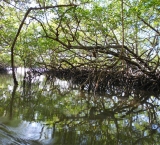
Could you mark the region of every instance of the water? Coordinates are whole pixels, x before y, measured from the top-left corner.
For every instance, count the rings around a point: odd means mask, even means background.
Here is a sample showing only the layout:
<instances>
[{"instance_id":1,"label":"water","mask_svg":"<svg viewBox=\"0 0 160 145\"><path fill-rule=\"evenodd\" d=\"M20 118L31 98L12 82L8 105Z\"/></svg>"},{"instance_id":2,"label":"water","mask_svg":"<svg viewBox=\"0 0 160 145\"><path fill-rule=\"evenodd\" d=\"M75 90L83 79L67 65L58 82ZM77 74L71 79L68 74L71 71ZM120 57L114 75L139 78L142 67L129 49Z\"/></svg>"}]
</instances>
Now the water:
<instances>
[{"instance_id":1,"label":"water","mask_svg":"<svg viewBox=\"0 0 160 145\"><path fill-rule=\"evenodd\" d=\"M56 78L50 79L42 75L34 77L30 80L23 81L24 74L22 70L17 75L19 82L19 87L13 87L13 83L11 75L12 74L0 75L0 144L3 145L75 145L141 145L159 145L160 131L160 108L159 93L139 90L129 90L124 87L116 87L108 89L108 91L104 93L88 93L84 91L79 91L77 85L70 82L71 81L60 80Z\"/></svg>"}]
</instances>

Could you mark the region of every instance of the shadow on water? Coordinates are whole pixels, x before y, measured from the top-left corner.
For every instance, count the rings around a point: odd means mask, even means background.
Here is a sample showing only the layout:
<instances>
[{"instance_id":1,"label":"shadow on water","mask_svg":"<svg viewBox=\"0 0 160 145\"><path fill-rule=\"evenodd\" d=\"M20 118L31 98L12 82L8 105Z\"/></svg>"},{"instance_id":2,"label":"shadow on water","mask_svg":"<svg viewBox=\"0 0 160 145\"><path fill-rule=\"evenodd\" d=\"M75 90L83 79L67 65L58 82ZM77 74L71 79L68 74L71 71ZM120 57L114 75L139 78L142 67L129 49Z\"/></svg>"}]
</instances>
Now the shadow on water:
<instances>
[{"instance_id":1,"label":"shadow on water","mask_svg":"<svg viewBox=\"0 0 160 145\"><path fill-rule=\"evenodd\" d=\"M159 92L149 92L138 90L131 90L126 87L118 87L118 86L109 88L105 93L87 93L78 89L78 85L70 83L70 81L60 80L54 77L52 78L48 78L42 75L30 76L26 73L19 81L20 85L16 87L13 87L11 77L10 75L1 75L0 78L1 83L0 88L0 144L5 145L10 145L14 144L18 145L34 145L38 144L49 145L105 145L136 145L140 145L144 144L149 145L153 144L158 145L160 144L159 137L160 139L160 109Z\"/></svg>"}]
</instances>

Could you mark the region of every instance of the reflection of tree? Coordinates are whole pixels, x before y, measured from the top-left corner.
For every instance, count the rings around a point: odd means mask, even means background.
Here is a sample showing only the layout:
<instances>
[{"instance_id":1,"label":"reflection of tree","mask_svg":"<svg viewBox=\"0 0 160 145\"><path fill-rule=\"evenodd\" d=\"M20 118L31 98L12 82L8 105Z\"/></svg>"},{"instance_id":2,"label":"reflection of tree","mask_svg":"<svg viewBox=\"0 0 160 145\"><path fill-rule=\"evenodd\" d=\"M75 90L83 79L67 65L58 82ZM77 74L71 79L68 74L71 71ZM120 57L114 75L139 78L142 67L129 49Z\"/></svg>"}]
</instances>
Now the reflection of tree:
<instances>
[{"instance_id":1,"label":"reflection of tree","mask_svg":"<svg viewBox=\"0 0 160 145\"><path fill-rule=\"evenodd\" d=\"M13 112L14 102L16 90L18 86L16 85L14 85L11 98L10 105L10 116L9 114L10 118L11 120L13 116Z\"/></svg>"},{"instance_id":2,"label":"reflection of tree","mask_svg":"<svg viewBox=\"0 0 160 145\"><path fill-rule=\"evenodd\" d=\"M136 90L123 87L116 87L108 88L108 91L104 94L98 94L86 93L82 91L66 89L67 90L61 89L61 87L50 80L46 80L42 83L36 82L32 82L30 90L27 87L25 94L23 94L23 88L19 87L13 89L12 94L12 98L8 97L0 103L0 106L10 105L10 109L6 109L6 113L10 112L11 117L21 118L24 120L29 121L44 122L40 135L40 140L45 132L45 127L52 128L52 137L55 143L60 144L91 144L95 145L100 144L119 144L128 145L128 143L133 144L155 144L158 142L157 139L160 136L158 132L160 119L158 116L159 112L159 102L158 93L146 92L141 90L137 91ZM27 98L27 90L28 90L30 94Z\"/></svg>"},{"instance_id":3,"label":"reflection of tree","mask_svg":"<svg viewBox=\"0 0 160 145\"><path fill-rule=\"evenodd\" d=\"M97 98L97 96L94 97L90 96L90 101L88 96L85 98L87 103L89 103L88 108L82 110L78 114L65 117L58 122L54 128L59 128L60 130L54 132L54 135L60 136L58 143L69 143L76 144L77 139L79 143L90 144L129 144L127 143L134 144L142 144L146 143L152 144L157 142L156 137L157 139L157 131L153 130L152 126L154 122L158 122L160 120L157 118L156 111L157 105L149 102L150 97L152 94L148 92L141 91L130 93L129 99L123 99L122 97L116 101L113 99L113 95L111 94L107 96L109 98L101 97ZM74 137L72 136L75 140L71 139L70 137L66 138L69 134L73 134L72 128L79 131L74 131ZM87 109L88 114L84 113ZM85 114L84 116L80 114ZM82 96L82 92L80 95ZM77 132L80 131L80 133ZM155 96L156 98L156 93Z\"/></svg>"}]
</instances>

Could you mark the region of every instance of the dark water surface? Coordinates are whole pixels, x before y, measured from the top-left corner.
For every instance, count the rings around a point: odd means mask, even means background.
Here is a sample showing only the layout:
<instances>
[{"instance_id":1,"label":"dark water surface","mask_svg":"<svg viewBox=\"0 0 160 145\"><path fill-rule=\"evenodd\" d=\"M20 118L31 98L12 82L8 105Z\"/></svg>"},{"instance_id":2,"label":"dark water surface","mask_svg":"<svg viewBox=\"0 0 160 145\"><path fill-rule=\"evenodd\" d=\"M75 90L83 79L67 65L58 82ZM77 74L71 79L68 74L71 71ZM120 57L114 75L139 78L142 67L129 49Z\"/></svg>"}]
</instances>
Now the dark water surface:
<instances>
[{"instance_id":1,"label":"dark water surface","mask_svg":"<svg viewBox=\"0 0 160 145\"><path fill-rule=\"evenodd\" d=\"M70 81L60 80L56 78L49 79L43 75L34 77L23 82L23 75L17 73L19 81L19 87L13 87L13 82L10 74L0 75L0 145L76 145L160 145L160 97L159 93L139 90L128 90L127 87L118 87L108 88L107 93L88 93L84 91L79 91L77 85L73 85Z\"/></svg>"}]
</instances>

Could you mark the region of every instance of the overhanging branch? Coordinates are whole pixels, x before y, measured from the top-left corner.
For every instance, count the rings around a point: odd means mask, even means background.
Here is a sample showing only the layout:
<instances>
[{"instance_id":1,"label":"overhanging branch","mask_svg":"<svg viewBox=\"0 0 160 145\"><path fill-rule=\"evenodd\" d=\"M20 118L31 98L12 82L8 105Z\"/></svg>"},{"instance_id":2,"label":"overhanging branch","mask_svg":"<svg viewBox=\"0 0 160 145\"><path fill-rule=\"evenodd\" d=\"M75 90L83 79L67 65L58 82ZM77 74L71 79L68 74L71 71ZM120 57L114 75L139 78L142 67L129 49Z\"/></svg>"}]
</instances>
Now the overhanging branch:
<instances>
[{"instance_id":1,"label":"overhanging branch","mask_svg":"<svg viewBox=\"0 0 160 145\"><path fill-rule=\"evenodd\" d=\"M14 67L14 48L17 40L22 28L25 21L29 14L32 10L39 10L46 9L44 10L53 8L66 7L72 7L70 6L74 7L72 6L76 7L77 5L70 4L68 5L61 5L51 6L37 7L32 7L28 9L24 16L23 20L22 20L20 25L19 26L18 30L12 44L11 49L11 61L12 73L15 86L16 85L18 85L18 82L16 78Z\"/></svg>"}]
</instances>

